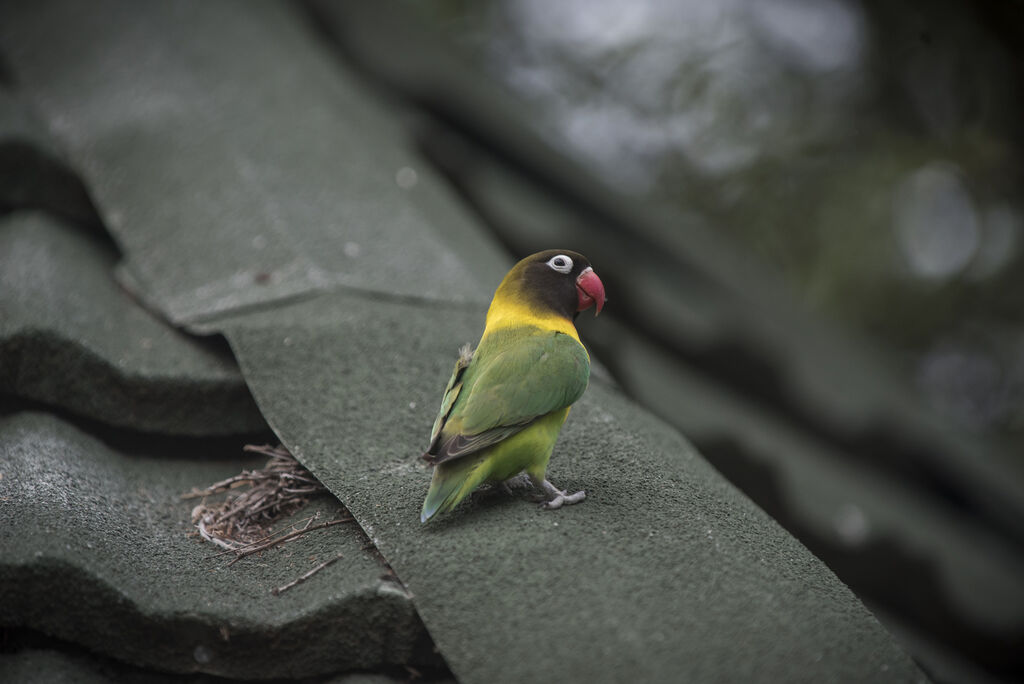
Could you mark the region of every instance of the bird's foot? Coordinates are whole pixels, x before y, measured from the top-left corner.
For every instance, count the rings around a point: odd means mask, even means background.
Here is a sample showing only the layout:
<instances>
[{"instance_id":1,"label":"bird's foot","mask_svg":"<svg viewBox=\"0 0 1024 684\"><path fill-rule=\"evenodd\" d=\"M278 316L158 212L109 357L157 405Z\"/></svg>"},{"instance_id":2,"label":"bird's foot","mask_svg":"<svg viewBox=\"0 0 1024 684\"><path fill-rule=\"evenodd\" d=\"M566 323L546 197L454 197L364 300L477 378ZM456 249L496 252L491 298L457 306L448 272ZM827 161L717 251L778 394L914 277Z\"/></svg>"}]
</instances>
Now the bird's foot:
<instances>
[{"instance_id":1,"label":"bird's foot","mask_svg":"<svg viewBox=\"0 0 1024 684\"><path fill-rule=\"evenodd\" d=\"M585 491L580 491L570 494L557 488L545 479L531 477L532 482L536 487L544 492L546 498L541 505L542 508L549 510L555 510L567 504L574 504L584 500L586 496Z\"/></svg>"},{"instance_id":2,"label":"bird's foot","mask_svg":"<svg viewBox=\"0 0 1024 684\"><path fill-rule=\"evenodd\" d=\"M567 504L574 504L586 499L586 492L582 490L571 494L560 490L558 494L551 499L541 504L541 507L547 510L555 510Z\"/></svg>"}]
</instances>

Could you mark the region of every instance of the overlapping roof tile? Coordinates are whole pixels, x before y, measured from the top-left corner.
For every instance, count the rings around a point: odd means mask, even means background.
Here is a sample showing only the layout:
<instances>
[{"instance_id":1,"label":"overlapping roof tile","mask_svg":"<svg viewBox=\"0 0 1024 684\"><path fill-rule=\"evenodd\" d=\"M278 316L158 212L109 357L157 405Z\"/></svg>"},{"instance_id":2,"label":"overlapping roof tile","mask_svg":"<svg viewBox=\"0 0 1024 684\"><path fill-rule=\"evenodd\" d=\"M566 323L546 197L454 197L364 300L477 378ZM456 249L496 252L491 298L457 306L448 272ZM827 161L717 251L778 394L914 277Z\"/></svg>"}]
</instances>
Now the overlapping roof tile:
<instances>
[{"instance_id":1,"label":"overlapping roof tile","mask_svg":"<svg viewBox=\"0 0 1024 684\"><path fill-rule=\"evenodd\" d=\"M179 498L184 491L236 474L238 461L217 460L194 453L155 457L143 450L124 453L50 414L23 412L0 419L0 508L4 522L0 529L0 623L48 634L125 662L161 671L184 672L201 671L234 678L301 677L350 670L371 670L407 664L437 665L429 640L409 597L388 575L378 558L364 550L365 538L356 525L340 525L281 550L228 565L229 557L190 534L192 503ZM340 554L342 558L324 570L319 582L275 596L270 591L295 579L312 565L310 558L326 559ZM301 519L319 513L325 520L335 514L338 503L326 496L295 515ZM242 462L247 468L257 465L251 458Z\"/></svg>"},{"instance_id":2,"label":"overlapping roof tile","mask_svg":"<svg viewBox=\"0 0 1024 684\"><path fill-rule=\"evenodd\" d=\"M17 213L0 218L0 350L0 392L45 403L110 425L139 431L187 435L221 435L257 433L266 426L226 346L186 335L145 309L113 280L115 257L112 248L81 228L39 213Z\"/></svg>"}]
</instances>

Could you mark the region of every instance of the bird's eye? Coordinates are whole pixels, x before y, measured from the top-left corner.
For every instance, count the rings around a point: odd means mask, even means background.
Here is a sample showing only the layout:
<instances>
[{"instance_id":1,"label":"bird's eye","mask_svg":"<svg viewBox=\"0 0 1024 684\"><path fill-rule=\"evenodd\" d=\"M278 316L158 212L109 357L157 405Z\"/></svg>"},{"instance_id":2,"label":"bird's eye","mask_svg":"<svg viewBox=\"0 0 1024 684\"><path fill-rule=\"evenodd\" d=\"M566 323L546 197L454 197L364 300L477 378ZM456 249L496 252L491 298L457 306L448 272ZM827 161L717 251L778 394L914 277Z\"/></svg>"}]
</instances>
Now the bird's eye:
<instances>
[{"instance_id":1,"label":"bird's eye","mask_svg":"<svg viewBox=\"0 0 1024 684\"><path fill-rule=\"evenodd\" d=\"M548 260L546 263L552 269L560 273L569 273L573 267L573 262L570 257L563 255L557 255Z\"/></svg>"}]
</instances>

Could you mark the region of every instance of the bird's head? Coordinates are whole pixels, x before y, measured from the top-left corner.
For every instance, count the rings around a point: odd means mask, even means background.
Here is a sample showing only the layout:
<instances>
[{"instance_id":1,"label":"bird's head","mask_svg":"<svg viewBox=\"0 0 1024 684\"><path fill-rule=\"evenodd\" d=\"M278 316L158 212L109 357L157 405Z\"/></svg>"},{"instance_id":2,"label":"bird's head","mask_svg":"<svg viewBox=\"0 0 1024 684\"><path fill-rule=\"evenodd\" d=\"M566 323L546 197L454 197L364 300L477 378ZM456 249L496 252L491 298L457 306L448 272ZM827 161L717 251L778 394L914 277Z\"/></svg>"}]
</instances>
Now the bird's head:
<instances>
[{"instance_id":1,"label":"bird's head","mask_svg":"<svg viewBox=\"0 0 1024 684\"><path fill-rule=\"evenodd\" d=\"M603 283L594 271L586 257L574 251L558 249L553 249L540 252L527 257L516 264L505 277L496 295L515 298L538 312L552 313L572 320L578 312L595 306L595 315L601 311L606 299Z\"/></svg>"}]
</instances>

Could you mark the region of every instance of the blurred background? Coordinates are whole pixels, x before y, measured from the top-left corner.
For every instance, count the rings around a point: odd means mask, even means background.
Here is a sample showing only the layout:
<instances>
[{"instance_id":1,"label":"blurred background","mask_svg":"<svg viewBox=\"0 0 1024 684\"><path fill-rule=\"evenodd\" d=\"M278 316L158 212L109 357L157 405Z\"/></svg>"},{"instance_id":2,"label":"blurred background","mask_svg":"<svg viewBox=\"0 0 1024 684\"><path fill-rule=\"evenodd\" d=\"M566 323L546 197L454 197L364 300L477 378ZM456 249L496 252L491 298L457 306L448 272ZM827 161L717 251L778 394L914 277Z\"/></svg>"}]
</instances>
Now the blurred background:
<instances>
[{"instance_id":1,"label":"blurred background","mask_svg":"<svg viewBox=\"0 0 1024 684\"><path fill-rule=\"evenodd\" d=\"M548 144L570 155L615 190L662 205L745 248L779 274L800 306L857 332L888 351L925 402L959 428L1024 447L1024 271L1021 267L1022 228L1020 42L1024 35L1020 2L860 2L853 0L689 0L505 1L419 3L422 15L471 56L477 66L530 109L533 128Z\"/></svg>"},{"instance_id":2,"label":"blurred background","mask_svg":"<svg viewBox=\"0 0 1024 684\"><path fill-rule=\"evenodd\" d=\"M1010 681L1024 675L1024 196L1021 191L1024 52L1024 4L1018 0L877 2L869 0L486 0L432 0L372 6L311 2L311 18L346 59L406 112L420 151L516 256L559 245L585 252L608 286L607 316L580 324L585 340L624 390L681 430L714 465L822 558L875 612L937 681Z\"/></svg>"}]
</instances>

